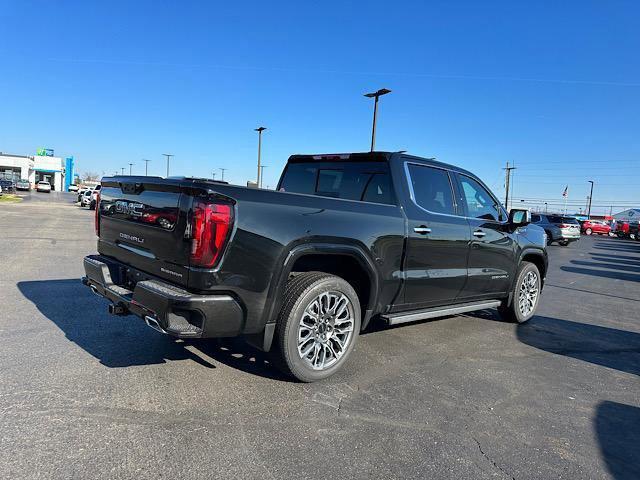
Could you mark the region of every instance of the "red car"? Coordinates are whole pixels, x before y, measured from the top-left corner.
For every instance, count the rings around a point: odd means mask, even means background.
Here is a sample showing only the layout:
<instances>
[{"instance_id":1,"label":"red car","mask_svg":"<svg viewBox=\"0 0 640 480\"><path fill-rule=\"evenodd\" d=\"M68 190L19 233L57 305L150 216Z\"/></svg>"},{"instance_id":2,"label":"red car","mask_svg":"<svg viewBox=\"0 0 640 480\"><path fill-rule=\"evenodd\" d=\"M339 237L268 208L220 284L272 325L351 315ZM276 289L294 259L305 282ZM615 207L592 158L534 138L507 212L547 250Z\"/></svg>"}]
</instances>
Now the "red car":
<instances>
[{"instance_id":1,"label":"red car","mask_svg":"<svg viewBox=\"0 0 640 480\"><path fill-rule=\"evenodd\" d=\"M596 220L585 220L582 225L582 231L587 235L596 234L600 234L609 235L611 231L611 227L606 223L602 221Z\"/></svg>"}]
</instances>

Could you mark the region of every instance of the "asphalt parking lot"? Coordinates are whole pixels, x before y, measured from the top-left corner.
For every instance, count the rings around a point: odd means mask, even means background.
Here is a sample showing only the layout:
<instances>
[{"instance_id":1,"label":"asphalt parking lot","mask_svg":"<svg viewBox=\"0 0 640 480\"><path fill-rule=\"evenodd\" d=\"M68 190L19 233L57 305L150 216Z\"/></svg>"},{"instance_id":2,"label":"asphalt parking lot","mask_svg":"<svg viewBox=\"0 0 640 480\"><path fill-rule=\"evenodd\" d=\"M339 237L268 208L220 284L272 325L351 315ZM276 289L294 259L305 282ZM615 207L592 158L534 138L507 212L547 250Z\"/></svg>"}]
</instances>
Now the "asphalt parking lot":
<instances>
[{"instance_id":1,"label":"asphalt parking lot","mask_svg":"<svg viewBox=\"0 0 640 480\"><path fill-rule=\"evenodd\" d=\"M585 237L569 247L550 246L550 270L538 315L523 327L501 322L489 311L390 328L378 324L362 336L351 360L340 374L319 384L292 383L270 366L265 356L237 341L180 342L161 335L134 317L109 317L106 303L80 284L83 256L96 250L91 212L73 205L74 194L30 194L31 200L0 207L0 471L5 478L371 478L640 479L640 242L603 237Z\"/></svg>"}]
</instances>

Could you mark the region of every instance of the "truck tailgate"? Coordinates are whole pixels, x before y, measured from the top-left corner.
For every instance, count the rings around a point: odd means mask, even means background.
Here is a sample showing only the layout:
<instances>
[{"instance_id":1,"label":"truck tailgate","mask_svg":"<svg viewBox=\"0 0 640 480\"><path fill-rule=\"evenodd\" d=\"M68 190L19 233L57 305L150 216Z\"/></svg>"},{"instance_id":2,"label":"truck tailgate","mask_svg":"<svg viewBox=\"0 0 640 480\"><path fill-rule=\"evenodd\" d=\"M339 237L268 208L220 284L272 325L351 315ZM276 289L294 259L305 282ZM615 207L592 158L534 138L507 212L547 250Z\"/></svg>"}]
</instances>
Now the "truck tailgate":
<instances>
[{"instance_id":1,"label":"truck tailgate","mask_svg":"<svg viewBox=\"0 0 640 480\"><path fill-rule=\"evenodd\" d=\"M99 236L98 249L100 253L114 258L127 265L183 286L188 285L188 269L191 243L185 239L188 205L191 201L189 196L181 193L181 182L153 177L132 177L107 178L103 180L99 208Z\"/></svg>"}]
</instances>

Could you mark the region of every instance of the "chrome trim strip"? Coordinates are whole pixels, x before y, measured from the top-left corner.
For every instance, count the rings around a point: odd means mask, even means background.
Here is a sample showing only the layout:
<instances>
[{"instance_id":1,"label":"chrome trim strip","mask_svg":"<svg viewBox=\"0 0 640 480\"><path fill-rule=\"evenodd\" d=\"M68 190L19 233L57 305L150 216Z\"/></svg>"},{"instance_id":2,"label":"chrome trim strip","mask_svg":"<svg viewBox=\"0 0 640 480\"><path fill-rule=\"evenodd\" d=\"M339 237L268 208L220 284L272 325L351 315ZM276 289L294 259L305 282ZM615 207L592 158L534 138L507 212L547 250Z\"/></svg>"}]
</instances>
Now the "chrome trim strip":
<instances>
[{"instance_id":1,"label":"chrome trim strip","mask_svg":"<svg viewBox=\"0 0 640 480\"><path fill-rule=\"evenodd\" d=\"M116 242L116 245L124 249L148 258L152 259L156 259L156 256L148 251L137 248L130 245L119 242Z\"/></svg>"},{"instance_id":2,"label":"chrome trim strip","mask_svg":"<svg viewBox=\"0 0 640 480\"><path fill-rule=\"evenodd\" d=\"M454 315L467 312L497 307L502 303L498 300L491 300L470 304L464 304L457 306L451 306L438 309L402 314L387 315L383 315L390 325L396 325L398 324L450 315Z\"/></svg>"}]
</instances>

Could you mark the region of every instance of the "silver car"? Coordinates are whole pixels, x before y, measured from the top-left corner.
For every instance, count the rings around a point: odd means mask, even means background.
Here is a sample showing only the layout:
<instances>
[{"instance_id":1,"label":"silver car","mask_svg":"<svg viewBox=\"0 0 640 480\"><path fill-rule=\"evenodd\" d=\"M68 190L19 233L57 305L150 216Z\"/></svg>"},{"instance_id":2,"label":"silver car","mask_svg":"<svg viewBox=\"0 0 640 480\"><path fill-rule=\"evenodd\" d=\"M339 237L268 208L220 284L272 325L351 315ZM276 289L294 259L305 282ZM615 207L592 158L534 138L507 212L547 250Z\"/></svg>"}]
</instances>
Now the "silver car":
<instances>
[{"instance_id":1,"label":"silver car","mask_svg":"<svg viewBox=\"0 0 640 480\"><path fill-rule=\"evenodd\" d=\"M570 243L580 239L580 225L576 218L570 216L558 214L532 214L532 223L539 226L545 230L547 237L547 244L551 244L552 242L556 242L562 246L566 246Z\"/></svg>"}]
</instances>

